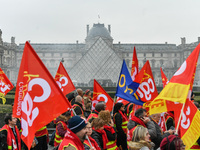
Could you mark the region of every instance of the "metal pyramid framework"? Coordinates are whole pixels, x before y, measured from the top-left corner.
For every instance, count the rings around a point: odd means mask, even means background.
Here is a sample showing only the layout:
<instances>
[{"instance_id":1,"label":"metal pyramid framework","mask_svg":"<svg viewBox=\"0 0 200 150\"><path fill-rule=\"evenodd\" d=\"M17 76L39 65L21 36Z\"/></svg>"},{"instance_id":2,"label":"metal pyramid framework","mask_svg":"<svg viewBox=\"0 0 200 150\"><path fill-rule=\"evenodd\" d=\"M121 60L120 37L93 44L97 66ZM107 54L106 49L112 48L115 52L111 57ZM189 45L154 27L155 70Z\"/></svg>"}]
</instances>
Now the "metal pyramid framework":
<instances>
[{"instance_id":1,"label":"metal pyramid framework","mask_svg":"<svg viewBox=\"0 0 200 150\"><path fill-rule=\"evenodd\" d=\"M72 80L77 82L78 84L82 84L91 85L91 81L94 79L101 82L102 85L103 81L110 81L114 86L118 82L119 74L121 69L122 61L119 57L109 45L100 37L89 49L83 56L74 66L70 71L69 74Z\"/></svg>"}]
</instances>

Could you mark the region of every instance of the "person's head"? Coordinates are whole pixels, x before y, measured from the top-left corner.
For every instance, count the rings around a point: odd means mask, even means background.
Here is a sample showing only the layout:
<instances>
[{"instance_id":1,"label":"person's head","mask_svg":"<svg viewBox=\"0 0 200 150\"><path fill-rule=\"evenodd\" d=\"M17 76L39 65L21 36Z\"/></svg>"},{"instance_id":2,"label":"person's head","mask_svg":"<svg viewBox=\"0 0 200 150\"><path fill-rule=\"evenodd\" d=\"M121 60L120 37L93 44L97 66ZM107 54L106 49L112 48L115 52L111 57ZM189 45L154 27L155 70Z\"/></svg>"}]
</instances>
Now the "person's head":
<instances>
[{"instance_id":1,"label":"person's head","mask_svg":"<svg viewBox=\"0 0 200 150\"><path fill-rule=\"evenodd\" d=\"M90 89L87 89L85 92L86 97L87 96L91 96L91 92Z\"/></svg>"},{"instance_id":2,"label":"person's head","mask_svg":"<svg viewBox=\"0 0 200 150\"><path fill-rule=\"evenodd\" d=\"M5 124L12 126L11 127L15 126L17 122L17 118L13 117L12 114L13 113L8 113L10 114L6 114L4 118Z\"/></svg>"},{"instance_id":3,"label":"person's head","mask_svg":"<svg viewBox=\"0 0 200 150\"><path fill-rule=\"evenodd\" d=\"M133 132L132 142L133 141L134 142L138 142L144 140L142 141L146 141L149 142L150 136L149 132L148 132L147 128L146 128L142 126L136 126Z\"/></svg>"},{"instance_id":4,"label":"person's head","mask_svg":"<svg viewBox=\"0 0 200 150\"><path fill-rule=\"evenodd\" d=\"M161 113L156 113L158 114L152 114L151 117L154 121L155 119L155 122L159 122L161 115Z\"/></svg>"},{"instance_id":5,"label":"person's head","mask_svg":"<svg viewBox=\"0 0 200 150\"><path fill-rule=\"evenodd\" d=\"M135 116L140 119L146 117L147 117L146 109L140 108L141 109L137 109L135 113Z\"/></svg>"},{"instance_id":6,"label":"person's head","mask_svg":"<svg viewBox=\"0 0 200 150\"><path fill-rule=\"evenodd\" d=\"M82 104L82 97L79 95L75 97L75 102Z\"/></svg>"},{"instance_id":7,"label":"person's head","mask_svg":"<svg viewBox=\"0 0 200 150\"><path fill-rule=\"evenodd\" d=\"M104 128L102 127L106 124L105 123L102 119L98 118L95 118L92 122L92 128L93 126L95 130L103 130Z\"/></svg>"},{"instance_id":8,"label":"person's head","mask_svg":"<svg viewBox=\"0 0 200 150\"><path fill-rule=\"evenodd\" d=\"M118 112L119 110L124 111L125 106L124 105L123 103L116 103L114 107L114 113Z\"/></svg>"},{"instance_id":9,"label":"person's head","mask_svg":"<svg viewBox=\"0 0 200 150\"><path fill-rule=\"evenodd\" d=\"M82 98L83 94L83 90L80 88L78 88L77 90L78 96L79 94Z\"/></svg>"},{"instance_id":10,"label":"person's head","mask_svg":"<svg viewBox=\"0 0 200 150\"><path fill-rule=\"evenodd\" d=\"M183 142L180 137L179 137L175 135L169 135L169 136L164 138L161 142L160 147L161 150L185 150L185 146Z\"/></svg>"},{"instance_id":11,"label":"person's head","mask_svg":"<svg viewBox=\"0 0 200 150\"><path fill-rule=\"evenodd\" d=\"M91 136L92 132L92 126L90 122L89 121L86 127L87 129L87 135L90 136Z\"/></svg>"},{"instance_id":12,"label":"person's head","mask_svg":"<svg viewBox=\"0 0 200 150\"><path fill-rule=\"evenodd\" d=\"M104 101L102 101L98 102L95 106L95 110L99 112L102 110L105 110L106 109L106 105Z\"/></svg>"},{"instance_id":13,"label":"person's head","mask_svg":"<svg viewBox=\"0 0 200 150\"><path fill-rule=\"evenodd\" d=\"M87 125L86 121L83 117L77 116L72 117L71 119L69 119L68 123L68 127L72 132L76 134L81 141L82 143L86 138L87 130L86 125Z\"/></svg>"},{"instance_id":14,"label":"person's head","mask_svg":"<svg viewBox=\"0 0 200 150\"><path fill-rule=\"evenodd\" d=\"M103 121L104 119L105 124L107 124L111 122L111 116L109 111L108 110L104 110L102 111L98 114L98 118L102 119Z\"/></svg>"}]
</instances>

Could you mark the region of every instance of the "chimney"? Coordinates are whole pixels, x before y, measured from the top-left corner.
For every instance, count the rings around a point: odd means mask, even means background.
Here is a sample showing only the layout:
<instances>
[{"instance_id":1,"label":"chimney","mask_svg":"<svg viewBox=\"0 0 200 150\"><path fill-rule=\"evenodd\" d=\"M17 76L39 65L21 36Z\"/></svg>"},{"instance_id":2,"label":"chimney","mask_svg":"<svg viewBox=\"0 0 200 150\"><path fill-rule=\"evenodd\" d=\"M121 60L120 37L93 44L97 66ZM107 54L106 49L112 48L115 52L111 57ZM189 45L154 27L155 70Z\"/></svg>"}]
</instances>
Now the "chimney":
<instances>
[{"instance_id":1,"label":"chimney","mask_svg":"<svg viewBox=\"0 0 200 150\"><path fill-rule=\"evenodd\" d=\"M200 43L200 37L198 37L198 43Z\"/></svg>"},{"instance_id":2,"label":"chimney","mask_svg":"<svg viewBox=\"0 0 200 150\"><path fill-rule=\"evenodd\" d=\"M184 45L186 44L186 38L184 37L182 38L181 39L181 44Z\"/></svg>"},{"instance_id":3,"label":"chimney","mask_svg":"<svg viewBox=\"0 0 200 150\"><path fill-rule=\"evenodd\" d=\"M11 44L15 44L15 37L11 37Z\"/></svg>"},{"instance_id":4,"label":"chimney","mask_svg":"<svg viewBox=\"0 0 200 150\"><path fill-rule=\"evenodd\" d=\"M78 44L78 40L77 39L76 44Z\"/></svg>"},{"instance_id":5,"label":"chimney","mask_svg":"<svg viewBox=\"0 0 200 150\"><path fill-rule=\"evenodd\" d=\"M89 32L89 25L87 25L87 36Z\"/></svg>"},{"instance_id":6,"label":"chimney","mask_svg":"<svg viewBox=\"0 0 200 150\"><path fill-rule=\"evenodd\" d=\"M108 25L108 30L111 35L111 25Z\"/></svg>"}]
</instances>

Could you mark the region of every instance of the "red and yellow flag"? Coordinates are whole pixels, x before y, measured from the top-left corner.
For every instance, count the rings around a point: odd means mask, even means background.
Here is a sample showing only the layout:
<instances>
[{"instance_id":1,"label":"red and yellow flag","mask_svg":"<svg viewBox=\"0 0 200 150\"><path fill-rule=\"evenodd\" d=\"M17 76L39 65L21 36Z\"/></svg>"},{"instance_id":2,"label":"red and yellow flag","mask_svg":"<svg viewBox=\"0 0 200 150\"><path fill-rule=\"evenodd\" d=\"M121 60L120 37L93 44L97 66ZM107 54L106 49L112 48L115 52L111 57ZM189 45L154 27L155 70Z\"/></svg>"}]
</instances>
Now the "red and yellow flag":
<instances>
[{"instance_id":1,"label":"red and yellow flag","mask_svg":"<svg viewBox=\"0 0 200 150\"><path fill-rule=\"evenodd\" d=\"M106 106L106 110L112 111L113 107L114 100L113 102L113 100L101 86L94 78L94 84L93 93L92 108L94 111L95 106L99 101L103 101L105 102L107 107Z\"/></svg>"},{"instance_id":2,"label":"red and yellow flag","mask_svg":"<svg viewBox=\"0 0 200 150\"><path fill-rule=\"evenodd\" d=\"M157 97L151 102L149 106L150 114L152 114L164 112L169 111L170 107L175 106L175 111L178 107L176 106L180 103L185 103L185 102L187 98L189 89L192 89L195 73L198 59L199 55L200 48L200 44L199 44L188 57L181 66L171 79L169 82ZM172 102L167 102L170 101Z\"/></svg>"},{"instance_id":3,"label":"red and yellow flag","mask_svg":"<svg viewBox=\"0 0 200 150\"><path fill-rule=\"evenodd\" d=\"M62 91L64 95L66 95L71 92L75 90L75 87L69 76L62 63L61 61L55 77L55 80L58 85Z\"/></svg>"},{"instance_id":4,"label":"red and yellow flag","mask_svg":"<svg viewBox=\"0 0 200 150\"><path fill-rule=\"evenodd\" d=\"M30 150L30 148L34 138L35 132L40 129L47 124L71 107L68 101L58 86L53 78L40 59L34 50L28 42L26 42L22 58L17 81L15 97L14 103L13 114L14 117L21 118L21 122L22 132L21 137L24 142Z\"/></svg>"},{"instance_id":5,"label":"red and yellow flag","mask_svg":"<svg viewBox=\"0 0 200 150\"><path fill-rule=\"evenodd\" d=\"M139 72L139 68L137 56L136 52L136 48L134 46L133 54L132 63L131 76L132 80L134 81L134 80L136 76Z\"/></svg>"},{"instance_id":6,"label":"red and yellow flag","mask_svg":"<svg viewBox=\"0 0 200 150\"><path fill-rule=\"evenodd\" d=\"M197 141L200 136L200 113L196 106L194 104L191 100L187 99L185 105L182 115L181 121L179 127L179 131L181 138L186 146L186 149L188 149L192 146L193 146L196 141ZM180 111L175 111L175 118L179 118L181 111L179 110ZM178 119L176 119L176 124L177 126Z\"/></svg>"},{"instance_id":7,"label":"red and yellow flag","mask_svg":"<svg viewBox=\"0 0 200 150\"><path fill-rule=\"evenodd\" d=\"M9 91L13 89L14 86L13 85L5 74L1 68L0 69L0 97L2 100L2 101L4 105L6 101L5 96Z\"/></svg>"},{"instance_id":8,"label":"red and yellow flag","mask_svg":"<svg viewBox=\"0 0 200 150\"><path fill-rule=\"evenodd\" d=\"M167 85L169 81L168 80L163 71L161 67L160 66L161 75L163 86L163 88Z\"/></svg>"}]
</instances>

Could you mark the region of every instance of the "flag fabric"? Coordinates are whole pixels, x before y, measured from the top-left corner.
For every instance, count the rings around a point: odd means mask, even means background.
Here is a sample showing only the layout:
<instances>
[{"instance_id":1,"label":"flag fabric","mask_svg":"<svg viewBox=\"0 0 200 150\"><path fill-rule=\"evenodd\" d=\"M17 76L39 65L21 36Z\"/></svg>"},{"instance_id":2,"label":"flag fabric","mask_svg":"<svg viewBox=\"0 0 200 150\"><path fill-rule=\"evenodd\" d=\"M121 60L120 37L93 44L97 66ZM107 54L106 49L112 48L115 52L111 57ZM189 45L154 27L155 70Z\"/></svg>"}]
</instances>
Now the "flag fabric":
<instances>
[{"instance_id":1,"label":"flag fabric","mask_svg":"<svg viewBox=\"0 0 200 150\"><path fill-rule=\"evenodd\" d=\"M200 112L191 100L187 99L184 107L183 112L181 116L182 117L181 120L179 127L179 131L181 138L186 146L186 149L188 149L192 146L193 146L196 141L197 141L200 136ZM179 110L180 111L175 111L175 118L179 118L181 111ZM175 120L175 122L177 126L178 119Z\"/></svg>"},{"instance_id":2,"label":"flag fabric","mask_svg":"<svg viewBox=\"0 0 200 150\"><path fill-rule=\"evenodd\" d=\"M131 76L131 77L134 82L135 77L139 72L139 68L137 56L136 52L136 48L134 46L133 54L132 63Z\"/></svg>"},{"instance_id":3,"label":"flag fabric","mask_svg":"<svg viewBox=\"0 0 200 150\"><path fill-rule=\"evenodd\" d=\"M107 107L106 106L106 110L112 111L114 102L113 100L109 95L101 86L94 78L94 84L93 93L92 106L92 110L93 110L95 109L95 105L100 101L104 101L105 102Z\"/></svg>"},{"instance_id":4,"label":"flag fabric","mask_svg":"<svg viewBox=\"0 0 200 150\"><path fill-rule=\"evenodd\" d=\"M127 105L129 102L130 104L130 102L119 97L117 97L116 103L124 103L122 104Z\"/></svg>"},{"instance_id":5,"label":"flag fabric","mask_svg":"<svg viewBox=\"0 0 200 150\"><path fill-rule=\"evenodd\" d=\"M134 103L138 105L143 105L144 101L143 103L138 96L137 96L135 92L136 92L137 88L139 87L139 83L135 82L133 82L129 73L128 69L124 60L123 61L121 72L119 78L117 87L116 92L116 96L120 97L130 102Z\"/></svg>"},{"instance_id":6,"label":"flag fabric","mask_svg":"<svg viewBox=\"0 0 200 150\"><path fill-rule=\"evenodd\" d=\"M0 69L0 97L2 100L3 104L7 103L6 102L5 96L9 91L13 89L14 86L13 85L8 78L1 68Z\"/></svg>"},{"instance_id":7,"label":"flag fabric","mask_svg":"<svg viewBox=\"0 0 200 150\"><path fill-rule=\"evenodd\" d=\"M163 71L161 67L160 66L161 75L163 86L163 88L167 85L169 81L168 80Z\"/></svg>"},{"instance_id":8,"label":"flag fabric","mask_svg":"<svg viewBox=\"0 0 200 150\"><path fill-rule=\"evenodd\" d=\"M18 76L18 77L14 102L13 115L14 117L21 118L21 126L22 130L21 137L24 142L30 150L30 148L34 138L35 132L41 128L46 125L61 114L67 111L71 106L66 98L47 69L42 62L34 50L28 42L26 42L25 45Z\"/></svg>"},{"instance_id":9,"label":"flag fabric","mask_svg":"<svg viewBox=\"0 0 200 150\"><path fill-rule=\"evenodd\" d=\"M169 111L171 110L168 110L174 108L175 110L181 107L183 102L184 104L189 94L187 93L192 89L195 73L197 64L200 48L200 44L199 44L188 57L181 66L171 79L169 82L157 97L151 102L149 106L150 114L159 113Z\"/></svg>"},{"instance_id":10,"label":"flag fabric","mask_svg":"<svg viewBox=\"0 0 200 150\"><path fill-rule=\"evenodd\" d=\"M136 77L134 81L138 83L140 83L139 87L136 92L139 97L143 102L148 103L152 101L158 94L157 90L153 76L150 65L148 59L147 61L139 73Z\"/></svg>"},{"instance_id":11,"label":"flag fabric","mask_svg":"<svg viewBox=\"0 0 200 150\"><path fill-rule=\"evenodd\" d=\"M169 82L161 92L155 100L163 99L176 102L184 103L186 100L188 92L190 88L190 86L192 86L191 82L194 80L194 74L195 74L198 57L199 56L200 44L193 50L193 51L189 56L184 62L178 70L173 76Z\"/></svg>"},{"instance_id":12,"label":"flag fabric","mask_svg":"<svg viewBox=\"0 0 200 150\"><path fill-rule=\"evenodd\" d=\"M62 91L64 95L66 95L71 92L75 90L76 89L68 74L63 65L61 61L55 77L55 80L58 85Z\"/></svg>"}]
</instances>

